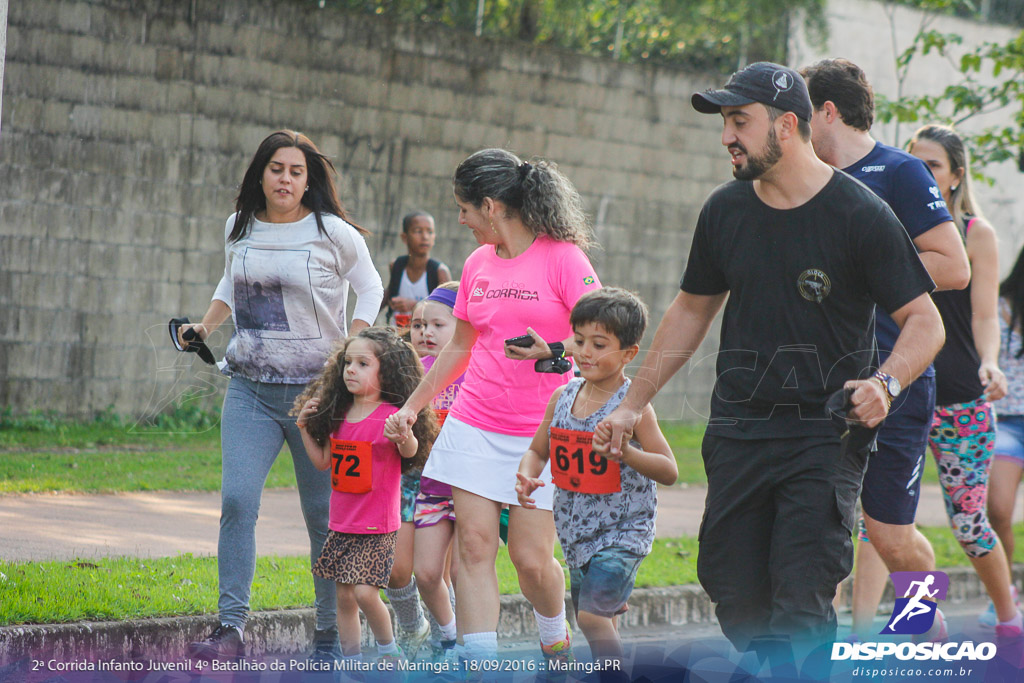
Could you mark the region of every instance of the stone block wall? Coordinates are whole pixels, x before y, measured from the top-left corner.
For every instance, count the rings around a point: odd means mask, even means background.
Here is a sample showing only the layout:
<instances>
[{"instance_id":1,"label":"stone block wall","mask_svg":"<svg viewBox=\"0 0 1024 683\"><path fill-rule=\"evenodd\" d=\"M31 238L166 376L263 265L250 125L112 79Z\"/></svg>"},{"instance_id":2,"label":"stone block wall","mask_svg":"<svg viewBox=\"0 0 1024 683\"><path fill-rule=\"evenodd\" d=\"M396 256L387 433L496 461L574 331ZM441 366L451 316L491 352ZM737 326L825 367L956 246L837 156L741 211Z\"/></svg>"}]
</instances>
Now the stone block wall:
<instances>
[{"instance_id":1,"label":"stone block wall","mask_svg":"<svg viewBox=\"0 0 1024 683\"><path fill-rule=\"evenodd\" d=\"M457 163L476 149L495 145L556 160L583 193L602 248L591 254L604 283L636 288L651 306L655 324L676 292L699 207L707 193L730 176L717 118L694 114L688 102L692 91L718 84L719 76L611 62L444 29L395 25L381 18L320 9L302 0L35 0L10 4L0 146L0 404L20 413L36 409L85 416L108 407L132 415L153 414L191 388L215 399L226 383L194 358L172 351L164 326L171 315L201 316L223 269L223 222L232 210L238 182L258 142L272 130L288 126L305 132L333 159L340 173L339 192L356 221L373 231L369 246L381 273L401 250L399 218L413 208L425 208L438 218L437 254L458 272L476 244L458 221L449 179ZM714 363L705 362L672 381L658 401L662 417L697 420L706 410ZM702 353L713 352L715 330Z\"/></svg>"}]
</instances>

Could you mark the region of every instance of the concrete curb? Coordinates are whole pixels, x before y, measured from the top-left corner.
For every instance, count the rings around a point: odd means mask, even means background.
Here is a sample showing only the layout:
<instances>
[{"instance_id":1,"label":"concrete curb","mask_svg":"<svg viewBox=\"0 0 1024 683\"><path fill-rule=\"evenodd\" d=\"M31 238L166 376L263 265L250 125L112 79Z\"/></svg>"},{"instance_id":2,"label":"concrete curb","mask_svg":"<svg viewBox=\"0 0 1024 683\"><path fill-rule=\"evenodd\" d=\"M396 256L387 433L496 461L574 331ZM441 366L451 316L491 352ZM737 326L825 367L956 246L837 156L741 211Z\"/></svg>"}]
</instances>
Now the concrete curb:
<instances>
[{"instance_id":1,"label":"concrete curb","mask_svg":"<svg viewBox=\"0 0 1024 683\"><path fill-rule=\"evenodd\" d=\"M186 659L186 644L203 637L217 624L216 616L208 615L130 620L115 622L90 622L0 627L0 664L15 661L24 657L51 658L68 661L86 658L135 658ZM708 622L712 617L712 605L702 589L693 585L634 590L629 609L622 617L620 627L625 631L655 626L675 626ZM305 653L309 648L314 628L314 609L306 608L252 613L246 628L247 655L252 656ZM536 635L536 624L531 604L521 595L501 596L501 608L498 627L499 637L515 639ZM364 620L363 625L363 647L372 646L372 638ZM572 621L572 605L566 596L567 613Z\"/></svg>"},{"instance_id":2,"label":"concrete curb","mask_svg":"<svg viewBox=\"0 0 1024 683\"><path fill-rule=\"evenodd\" d=\"M135 658L184 659L186 644L203 636L217 624L213 615L66 624L32 625L0 627L0 665L27 657L56 659L70 661L85 658ZM696 584L670 587L635 589L630 598L629 609L620 619L620 630L626 633L652 628L678 627L715 622L713 605L704 591ZM280 655L305 653L311 641L314 627L314 613L311 608L253 613L246 628L248 656L262 656L269 652ZM521 639L537 634L532 605L520 595L502 596L498 629L499 639ZM951 579L947 602L958 603L980 598L985 595L984 587L971 567L944 569ZM851 579L846 579L843 589L844 604L849 607ZM1016 566L1014 572L1015 583L1019 586L1024 578L1024 566ZM363 626L363 647L372 645L371 637L364 621ZM883 606L893 604L891 584L883 598ZM572 621L572 606L566 596L567 613Z\"/></svg>"}]
</instances>

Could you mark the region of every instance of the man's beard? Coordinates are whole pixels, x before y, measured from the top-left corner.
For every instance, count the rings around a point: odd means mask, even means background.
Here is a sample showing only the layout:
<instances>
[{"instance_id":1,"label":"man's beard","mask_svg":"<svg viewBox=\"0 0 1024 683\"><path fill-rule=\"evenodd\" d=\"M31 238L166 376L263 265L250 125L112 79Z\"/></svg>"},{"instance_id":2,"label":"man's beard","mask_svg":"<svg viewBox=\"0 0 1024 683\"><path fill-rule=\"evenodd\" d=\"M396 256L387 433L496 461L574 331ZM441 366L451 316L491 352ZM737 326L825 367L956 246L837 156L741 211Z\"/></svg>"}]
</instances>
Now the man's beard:
<instances>
[{"instance_id":1,"label":"man's beard","mask_svg":"<svg viewBox=\"0 0 1024 683\"><path fill-rule=\"evenodd\" d=\"M758 178L773 167L781 159L782 151L776 136L773 126L769 131L764 151L758 156L754 156L747 153L747 161L742 167L734 165L733 172L734 178L741 180L753 180Z\"/></svg>"}]
</instances>

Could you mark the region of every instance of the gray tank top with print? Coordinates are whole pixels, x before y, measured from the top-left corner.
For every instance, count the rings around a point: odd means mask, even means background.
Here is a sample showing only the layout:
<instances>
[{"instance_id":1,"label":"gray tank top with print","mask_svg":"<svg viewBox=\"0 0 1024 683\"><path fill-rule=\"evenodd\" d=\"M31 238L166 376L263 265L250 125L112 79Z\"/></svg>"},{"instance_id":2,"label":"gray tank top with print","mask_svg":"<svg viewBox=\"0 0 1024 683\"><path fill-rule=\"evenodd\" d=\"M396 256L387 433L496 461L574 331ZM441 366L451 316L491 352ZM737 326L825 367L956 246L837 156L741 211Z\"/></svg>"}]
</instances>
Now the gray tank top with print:
<instances>
[{"instance_id":1,"label":"gray tank top with print","mask_svg":"<svg viewBox=\"0 0 1024 683\"><path fill-rule=\"evenodd\" d=\"M570 568L583 567L595 553L605 548L615 546L641 556L649 555L654 539L657 504L656 483L626 465L621 463L621 492L607 494L587 494L556 488L554 492L553 510L557 531L566 562ZM583 419L572 416L571 408L585 380L575 377L566 386L555 407L552 422L553 427L578 431L593 432L597 424L621 403L631 383L628 379L604 405L591 415Z\"/></svg>"}]
</instances>

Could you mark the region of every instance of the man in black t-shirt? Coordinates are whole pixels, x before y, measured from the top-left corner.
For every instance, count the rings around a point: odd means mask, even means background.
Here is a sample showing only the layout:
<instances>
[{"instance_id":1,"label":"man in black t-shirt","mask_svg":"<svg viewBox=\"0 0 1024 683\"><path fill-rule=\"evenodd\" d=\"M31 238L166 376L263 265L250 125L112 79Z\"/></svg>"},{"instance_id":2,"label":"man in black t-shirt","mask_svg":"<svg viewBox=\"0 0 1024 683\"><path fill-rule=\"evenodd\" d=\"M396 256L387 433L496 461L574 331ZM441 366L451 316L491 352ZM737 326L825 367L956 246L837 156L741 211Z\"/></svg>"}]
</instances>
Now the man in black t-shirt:
<instances>
[{"instance_id":1,"label":"man in black t-shirt","mask_svg":"<svg viewBox=\"0 0 1024 683\"><path fill-rule=\"evenodd\" d=\"M942 322L927 293L934 287L905 232L889 208L861 184L817 159L810 144L811 104L802 78L789 68L758 62L733 75L724 89L695 94L691 102L698 111L723 115L723 143L730 153L735 180L714 190L700 213L680 291L663 318L646 359L621 406L597 426L594 447L613 458L621 457L620 446L653 396L694 353L726 299L711 416L702 448L709 485L700 536L698 577L714 603L722 630L738 649L757 649L781 635L817 643L834 638L837 622L831 604L836 584L851 571L854 508L866 462L867 450L843 449L823 407L830 394L844 387L851 389L851 416L871 429L881 423L890 408L884 385L893 379L907 384L925 368L943 343ZM874 304L889 312L901 329L895 348L906 363L876 369L872 324Z\"/></svg>"}]
</instances>

